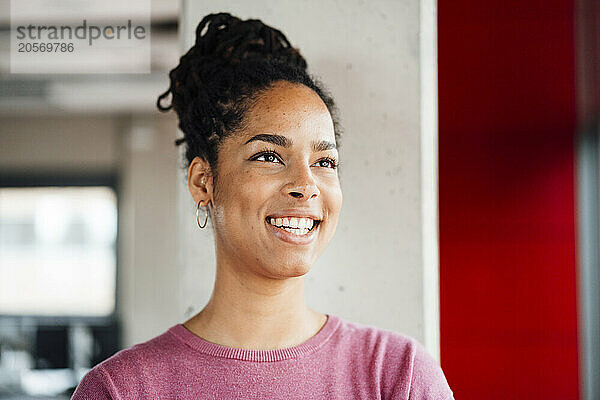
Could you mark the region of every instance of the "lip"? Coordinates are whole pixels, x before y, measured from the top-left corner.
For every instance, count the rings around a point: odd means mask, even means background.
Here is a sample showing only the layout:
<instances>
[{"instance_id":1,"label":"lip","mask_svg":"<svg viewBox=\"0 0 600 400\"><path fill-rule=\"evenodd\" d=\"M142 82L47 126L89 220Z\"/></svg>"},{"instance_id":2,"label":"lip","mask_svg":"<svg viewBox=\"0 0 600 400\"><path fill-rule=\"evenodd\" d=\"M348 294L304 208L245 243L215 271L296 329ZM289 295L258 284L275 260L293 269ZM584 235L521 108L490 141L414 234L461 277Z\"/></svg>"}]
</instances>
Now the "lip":
<instances>
[{"instance_id":1,"label":"lip","mask_svg":"<svg viewBox=\"0 0 600 400\"><path fill-rule=\"evenodd\" d=\"M296 235L283 229L277 227L271 224L265 219L265 224L267 225L267 229L271 231L276 237L285 242L290 244L297 245L305 245L310 244L313 240L317 232L320 228L321 223L320 223L310 231L307 235L301 236ZM292 216L296 217L297 215L293 214L284 214L287 216ZM304 217L312 218L311 216L305 215Z\"/></svg>"},{"instance_id":2,"label":"lip","mask_svg":"<svg viewBox=\"0 0 600 400\"><path fill-rule=\"evenodd\" d=\"M313 212L306 210L301 210L295 209L297 210L286 210L275 213L268 216L274 218L292 217L303 218L310 218L314 220L322 221L323 217Z\"/></svg>"}]
</instances>

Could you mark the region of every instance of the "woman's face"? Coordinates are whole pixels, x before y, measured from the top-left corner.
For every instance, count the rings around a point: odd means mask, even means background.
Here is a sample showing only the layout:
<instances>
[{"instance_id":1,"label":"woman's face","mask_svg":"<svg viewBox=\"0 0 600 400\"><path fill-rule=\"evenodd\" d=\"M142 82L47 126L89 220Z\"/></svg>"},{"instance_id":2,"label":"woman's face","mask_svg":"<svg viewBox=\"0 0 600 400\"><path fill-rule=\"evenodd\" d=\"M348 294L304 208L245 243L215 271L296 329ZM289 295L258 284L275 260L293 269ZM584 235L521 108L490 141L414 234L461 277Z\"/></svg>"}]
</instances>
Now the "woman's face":
<instances>
[{"instance_id":1,"label":"woman's face","mask_svg":"<svg viewBox=\"0 0 600 400\"><path fill-rule=\"evenodd\" d=\"M309 270L328 244L334 233L342 203L342 194L336 167L338 159L332 119L327 107L315 92L302 85L280 82L259 97L246 114L246 125L241 132L224 140L219 151L216 186L212 191L212 220L215 232L217 257L224 257L235 266L242 266L266 277L279 279L303 275Z\"/></svg>"}]
</instances>

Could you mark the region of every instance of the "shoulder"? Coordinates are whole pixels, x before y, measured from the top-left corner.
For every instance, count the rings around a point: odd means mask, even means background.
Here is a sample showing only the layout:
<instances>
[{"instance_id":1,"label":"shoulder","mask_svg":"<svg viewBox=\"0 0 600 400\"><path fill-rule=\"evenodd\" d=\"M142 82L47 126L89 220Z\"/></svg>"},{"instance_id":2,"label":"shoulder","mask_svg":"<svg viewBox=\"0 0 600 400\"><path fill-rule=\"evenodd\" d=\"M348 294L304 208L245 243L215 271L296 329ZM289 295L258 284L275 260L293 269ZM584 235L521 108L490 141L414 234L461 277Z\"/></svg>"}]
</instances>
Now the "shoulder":
<instances>
[{"instance_id":1,"label":"shoulder","mask_svg":"<svg viewBox=\"0 0 600 400\"><path fill-rule=\"evenodd\" d=\"M410 336L397 332L368 325L341 320L338 332L338 341L358 358L364 360L370 360L369 364L370 372L379 376L383 397L395 399L434 399L447 400L453 398L445 376L438 361L431 356L420 342Z\"/></svg>"},{"instance_id":2,"label":"shoulder","mask_svg":"<svg viewBox=\"0 0 600 400\"><path fill-rule=\"evenodd\" d=\"M419 343L411 337L398 332L380 328L370 325L340 319L336 340L341 344L355 352L372 355L385 357L386 361L391 361L404 364L413 362L415 353L418 349Z\"/></svg>"},{"instance_id":3,"label":"shoulder","mask_svg":"<svg viewBox=\"0 0 600 400\"><path fill-rule=\"evenodd\" d=\"M71 399L72 400L109 400L117 398L110 384L110 381L106 379L102 371L96 366L85 375L77 387Z\"/></svg>"},{"instance_id":4,"label":"shoulder","mask_svg":"<svg viewBox=\"0 0 600 400\"><path fill-rule=\"evenodd\" d=\"M453 399L453 393L449 386L439 362L428 353L421 343L413 339L413 343L411 351L413 355L411 376L410 399L431 399L448 400Z\"/></svg>"},{"instance_id":5,"label":"shoulder","mask_svg":"<svg viewBox=\"0 0 600 400\"><path fill-rule=\"evenodd\" d=\"M73 396L73 400L83 399L100 400L126 397L131 396L135 397L141 395L140 391L151 382L163 378L157 375L168 374L177 358L174 354L180 352L180 344L170 332L173 328L168 331L147 341L120 351L97 365L86 374L78 386Z\"/></svg>"},{"instance_id":6,"label":"shoulder","mask_svg":"<svg viewBox=\"0 0 600 400\"><path fill-rule=\"evenodd\" d=\"M142 343L120 351L111 357L100 363L98 366L105 374L112 376L141 376L153 373L157 367L166 367L173 362L174 354L180 353L182 345L172 334L173 327L162 334Z\"/></svg>"}]
</instances>

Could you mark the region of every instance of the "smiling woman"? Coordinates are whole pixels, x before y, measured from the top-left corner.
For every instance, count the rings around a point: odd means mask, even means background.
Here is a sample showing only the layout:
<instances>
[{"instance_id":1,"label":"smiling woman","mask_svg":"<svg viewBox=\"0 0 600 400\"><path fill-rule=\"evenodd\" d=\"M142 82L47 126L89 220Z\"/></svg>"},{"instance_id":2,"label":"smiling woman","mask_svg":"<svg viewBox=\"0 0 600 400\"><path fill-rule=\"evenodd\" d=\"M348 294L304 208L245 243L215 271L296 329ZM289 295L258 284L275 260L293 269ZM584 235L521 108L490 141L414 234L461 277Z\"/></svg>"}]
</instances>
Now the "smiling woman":
<instances>
[{"instance_id":1,"label":"smiling woman","mask_svg":"<svg viewBox=\"0 0 600 400\"><path fill-rule=\"evenodd\" d=\"M210 180L212 167L200 157L195 157L190 164L188 175L189 189L196 203L209 206L215 233L218 270L235 271L237 276L244 276L244 281L251 279L247 274L273 279L282 279L304 275L324 250L334 233L342 201L342 195L336 168L338 154L331 115L321 98L311 89L302 85L279 80L257 97L246 113L244 127L236 134L225 139L220 146L217 168L219 178L216 185ZM301 281L279 281L277 284L301 291ZM315 315L316 319L308 330L318 329L325 317ZM298 305L283 312L296 314L302 305ZM274 287L271 281L258 285ZM303 233L307 225L312 229Z\"/></svg>"},{"instance_id":2,"label":"smiling woman","mask_svg":"<svg viewBox=\"0 0 600 400\"><path fill-rule=\"evenodd\" d=\"M74 394L74 399L157 399L309 398L372 399L452 399L452 393L438 364L412 337L355 323L308 308L304 298L304 278L333 237L342 203L342 192L338 175L338 153L339 131L333 101L320 84L307 74L305 60L281 32L256 20L244 21L224 13L205 16L197 28L195 45L181 58L179 66L170 72L171 88L158 99L160 110L176 109L184 137L177 142L186 146L188 190L207 221L210 215L216 250L216 277L212 296L204 308L192 318L149 341L120 352L89 371ZM165 107L160 103L171 93L172 104Z\"/></svg>"}]
</instances>

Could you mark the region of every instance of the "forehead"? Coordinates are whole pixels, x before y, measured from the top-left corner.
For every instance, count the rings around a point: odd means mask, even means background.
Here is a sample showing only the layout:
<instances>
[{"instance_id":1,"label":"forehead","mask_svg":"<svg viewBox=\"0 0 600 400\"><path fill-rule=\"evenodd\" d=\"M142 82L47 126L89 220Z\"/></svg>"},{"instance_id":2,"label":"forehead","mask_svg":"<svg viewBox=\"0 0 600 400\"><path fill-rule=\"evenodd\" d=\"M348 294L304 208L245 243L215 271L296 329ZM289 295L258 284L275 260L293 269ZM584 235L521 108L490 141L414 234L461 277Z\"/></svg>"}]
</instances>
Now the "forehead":
<instances>
[{"instance_id":1,"label":"forehead","mask_svg":"<svg viewBox=\"0 0 600 400\"><path fill-rule=\"evenodd\" d=\"M244 136L249 136L259 133L270 133L283 134L297 140L304 138L311 140L315 138L327 139L335 141L333 122L327 107L317 93L303 85L286 82L279 82L258 97L248 110L246 114L246 129L244 129Z\"/></svg>"}]
</instances>

